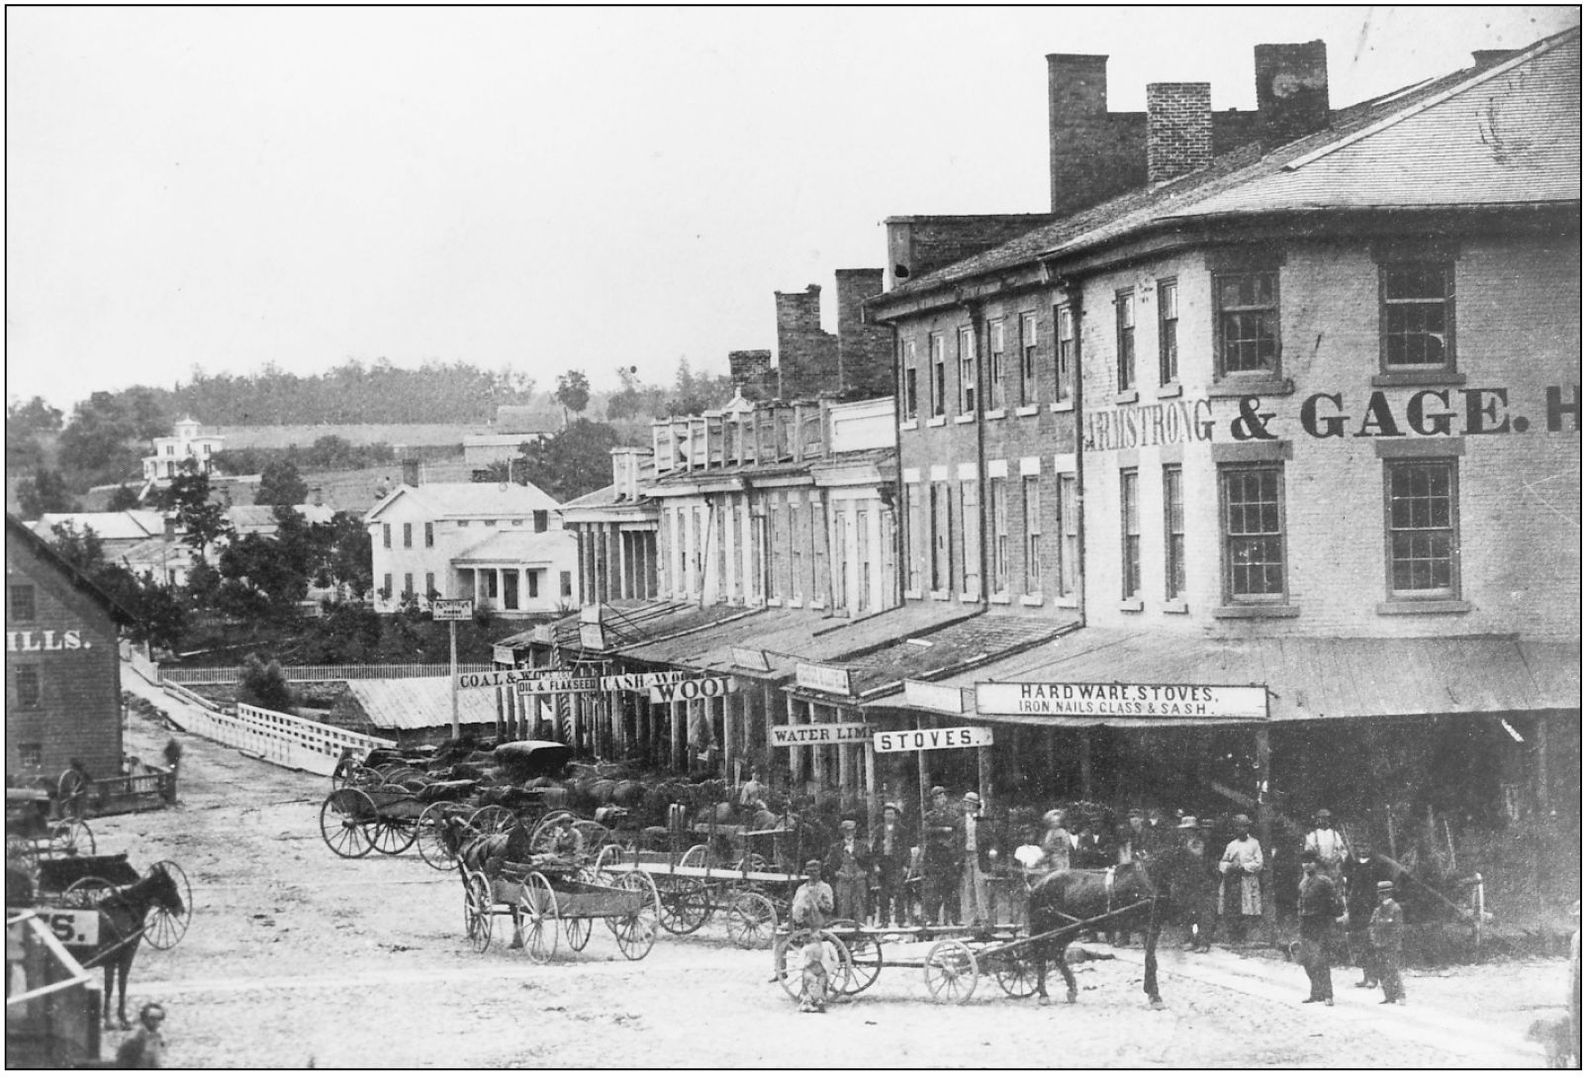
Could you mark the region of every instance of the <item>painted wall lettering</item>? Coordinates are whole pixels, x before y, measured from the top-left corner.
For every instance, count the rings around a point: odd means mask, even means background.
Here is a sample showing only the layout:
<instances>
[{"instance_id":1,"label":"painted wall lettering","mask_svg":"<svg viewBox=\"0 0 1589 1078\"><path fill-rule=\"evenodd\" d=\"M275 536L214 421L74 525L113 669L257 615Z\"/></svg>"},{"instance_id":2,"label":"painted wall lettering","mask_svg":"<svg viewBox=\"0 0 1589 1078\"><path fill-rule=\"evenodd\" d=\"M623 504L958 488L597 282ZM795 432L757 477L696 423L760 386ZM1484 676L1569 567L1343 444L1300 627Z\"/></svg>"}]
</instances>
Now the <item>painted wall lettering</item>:
<instances>
[{"instance_id":1,"label":"painted wall lettering","mask_svg":"<svg viewBox=\"0 0 1589 1078\"><path fill-rule=\"evenodd\" d=\"M81 631L76 629L62 630L29 630L6 632L6 648L8 652L50 652L54 651L88 649L92 647L91 642L82 638Z\"/></svg>"}]
</instances>

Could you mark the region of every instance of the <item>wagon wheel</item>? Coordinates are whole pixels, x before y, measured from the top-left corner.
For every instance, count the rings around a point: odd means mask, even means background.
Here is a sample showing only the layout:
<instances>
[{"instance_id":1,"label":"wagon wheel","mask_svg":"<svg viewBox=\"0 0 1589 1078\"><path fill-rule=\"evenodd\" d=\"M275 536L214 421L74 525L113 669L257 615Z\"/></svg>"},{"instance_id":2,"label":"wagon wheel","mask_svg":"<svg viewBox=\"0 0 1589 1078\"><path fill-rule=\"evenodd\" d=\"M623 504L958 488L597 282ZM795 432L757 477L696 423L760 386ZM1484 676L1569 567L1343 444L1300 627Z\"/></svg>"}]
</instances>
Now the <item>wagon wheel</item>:
<instances>
[{"instance_id":1,"label":"wagon wheel","mask_svg":"<svg viewBox=\"0 0 1589 1078\"><path fill-rule=\"evenodd\" d=\"M621 952L629 960L636 961L646 957L657 938L661 906L657 889L650 875L641 871L630 871L619 877L613 885L624 890L644 892L646 900L634 912L623 916L607 918L607 923Z\"/></svg>"},{"instance_id":2,"label":"wagon wheel","mask_svg":"<svg viewBox=\"0 0 1589 1078\"><path fill-rule=\"evenodd\" d=\"M51 852L68 856L94 855L96 850L95 840L92 831L87 823L80 818L73 818L57 822L51 826L50 847Z\"/></svg>"},{"instance_id":3,"label":"wagon wheel","mask_svg":"<svg viewBox=\"0 0 1589 1078\"><path fill-rule=\"evenodd\" d=\"M768 870L768 863L762 855L753 852L745 855L733 863L732 868L736 871L762 872Z\"/></svg>"},{"instance_id":4,"label":"wagon wheel","mask_svg":"<svg viewBox=\"0 0 1589 1078\"><path fill-rule=\"evenodd\" d=\"M594 920L590 918L575 918L564 921L565 934L570 947L576 952L582 951L590 939Z\"/></svg>"},{"instance_id":5,"label":"wagon wheel","mask_svg":"<svg viewBox=\"0 0 1589 1078\"><path fill-rule=\"evenodd\" d=\"M796 933L780 935L773 951L774 978L791 998L798 1001L801 993L802 970L799 964L801 946L791 946L791 939L802 934ZM839 960L839 968L831 977L831 984L838 985L847 983L852 976L849 969L852 962L849 951L844 942L831 932L824 930L819 933L822 941L832 947Z\"/></svg>"},{"instance_id":6,"label":"wagon wheel","mask_svg":"<svg viewBox=\"0 0 1589 1078\"><path fill-rule=\"evenodd\" d=\"M1009 997L1018 999L1027 998L1035 994L1038 988L1036 963L1032 959L1027 946L1019 946L988 957L995 980Z\"/></svg>"},{"instance_id":7,"label":"wagon wheel","mask_svg":"<svg viewBox=\"0 0 1589 1078\"><path fill-rule=\"evenodd\" d=\"M829 926L841 934L850 957L850 964L844 969L844 978L835 980L834 989L841 994L851 996L857 995L874 984L881 972L883 959L881 945L876 938L858 931L853 934L845 933L845 927L860 929L856 922L840 922Z\"/></svg>"},{"instance_id":8,"label":"wagon wheel","mask_svg":"<svg viewBox=\"0 0 1589 1078\"><path fill-rule=\"evenodd\" d=\"M766 896L754 891L739 891L733 896L726 910L727 933L730 940L741 949L759 949L767 946L774 938L778 923L777 912L773 904Z\"/></svg>"},{"instance_id":9,"label":"wagon wheel","mask_svg":"<svg viewBox=\"0 0 1589 1078\"><path fill-rule=\"evenodd\" d=\"M62 893L59 900L61 905L68 908L93 909L106 897L115 891L115 887L103 878L92 876L88 876L73 882Z\"/></svg>"},{"instance_id":10,"label":"wagon wheel","mask_svg":"<svg viewBox=\"0 0 1589 1078\"><path fill-rule=\"evenodd\" d=\"M160 950L168 950L183 938L191 921L193 909L191 888L184 871L174 861L160 861L151 866L151 874L162 869L172 880L181 903L181 912L157 904L151 907L144 919L144 938L151 947Z\"/></svg>"},{"instance_id":11,"label":"wagon wheel","mask_svg":"<svg viewBox=\"0 0 1589 1078\"><path fill-rule=\"evenodd\" d=\"M617 871L612 867L617 864L626 864L633 861L633 855L615 843L608 843L600 848L592 865L593 874L598 877Z\"/></svg>"},{"instance_id":12,"label":"wagon wheel","mask_svg":"<svg viewBox=\"0 0 1589 1078\"><path fill-rule=\"evenodd\" d=\"M929 950L923 969L927 987L935 1002L963 1004L969 1001L975 989L979 973L975 953L962 941L949 939L939 941Z\"/></svg>"},{"instance_id":13,"label":"wagon wheel","mask_svg":"<svg viewBox=\"0 0 1589 1078\"><path fill-rule=\"evenodd\" d=\"M687 935L699 929L709 917L712 911L711 896L704 885L691 880L672 877L664 877L668 882L660 891L661 904L660 921L663 928L676 935Z\"/></svg>"},{"instance_id":14,"label":"wagon wheel","mask_svg":"<svg viewBox=\"0 0 1589 1078\"><path fill-rule=\"evenodd\" d=\"M397 818L382 817L366 825L366 833L372 848L386 855L396 855L405 851L415 843L418 834L417 821Z\"/></svg>"},{"instance_id":15,"label":"wagon wheel","mask_svg":"<svg viewBox=\"0 0 1589 1078\"><path fill-rule=\"evenodd\" d=\"M374 801L364 791L349 786L330 793L322 806L320 816L320 827L324 841L333 852L344 858L356 858L365 856L372 846L364 825L376 816Z\"/></svg>"},{"instance_id":16,"label":"wagon wheel","mask_svg":"<svg viewBox=\"0 0 1589 1078\"><path fill-rule=\"evenodd\" d=\"M88 787L88 779L83 773L75 768L68 768L59 778L57 784L57 799L62 812L79 808L86 798Z\"/></svg>"},{"instance_id":17,"label":"wagon wheel","mask_svg":"<svg viewBox=\"0 0 1589 1078\"><path fill-rule=\"evenodd\" d=\"M706 844L698 844L688 848L677 863L682 867L708 867L709 861L709 852Z\"/></svg>"},{"instance_id":18,"label":"wagon wheel","mask_svg":"<svg viewBox=\"0 0 1589 1078\"><path fill-rule=\"evenodd\" d=\"M536 963L547 963L556 953L558 938L558 913L556 896L547 878L539 872L533 872L525 879L520 899L520 903L524 918L524 941L526 951Z\"/></svg>"},{"instance_id":19,"label":"wagon wheel","mask_svg":"<svg viewBox=\"0 0 1589 1078\"><path fill-rule=\"evenodd\" d=\"M613 836L610 828L603 824L589 820L576 820L573 825L575 831L580 837L582 841L580 849L588 854L594 851L598 851L613 843Z\"/></svg>"},{"instance_id":20,"label":"wagon wheel","mask_svg":"<svg viewBox=\"0 0 1589 1078\"><path fill-rule=\"evenodd\" d=\"M517 819L509 809L500 805L487 805L476 810L468 819L468 826L483 835L508 833L516 825Z\"/></svg>"},{"instance_id":21,"label":"wagon wheel","mask_svg":"<svg viewBox=\"0 0 1589 1078\"><path fill-rule=\"evenodd\" d=\"M456 864L456 855L450 851L442 840L442 825L450 815L459 811L460 806L452 802L442 801L429 804L419 817L416 827L416 843L419 854L428 865L440 871L447 871Z\"/></svg>"},{"instance_id":22,"label":"wagon wheel","mask_svg":"<svg viewBox=\"0 0 1589 1078\"><path fill-rule=\"evenodd\" d=\"M491 885L482 872L469 873L464 882L464 908L466 935L477 953L484 953L489 945L493 926L493 899Z\"/></svg>"}]
</instances>

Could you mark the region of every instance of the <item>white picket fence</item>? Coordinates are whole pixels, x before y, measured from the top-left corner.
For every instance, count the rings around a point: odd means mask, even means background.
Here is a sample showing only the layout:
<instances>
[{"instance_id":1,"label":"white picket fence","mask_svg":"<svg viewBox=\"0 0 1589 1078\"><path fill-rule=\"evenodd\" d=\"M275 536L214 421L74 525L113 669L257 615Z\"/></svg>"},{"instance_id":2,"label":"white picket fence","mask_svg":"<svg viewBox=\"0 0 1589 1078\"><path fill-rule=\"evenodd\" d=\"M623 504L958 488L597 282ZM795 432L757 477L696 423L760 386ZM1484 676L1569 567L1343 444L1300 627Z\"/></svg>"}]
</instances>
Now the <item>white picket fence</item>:
<instances>
[{"instance_id":1,"label":"white picket fence","mask_svg":"<svg viewBox=\"0 0 1589 1078\"><path fill-rule=\"evenodd\" d=\"M451 666L444 664L389 664L281 666L288 682L309 682L449 676ZM168 684L193 685L236 684L239 677L239 667L233 665L212 667L162 666L159 671L161 681ZM493 669L491 664L459 663L458 673L478 673Z\"/></svg>"},{"instance_id":2,"label":"white picket fence","mask_svg":"<svg viewBox=\"0 0 1589 1078\"><path fill-rule=\"evenodd\" d=\"M175 685L169 685L166 690L175 697L196 705L194 712L184 711L173 719L190 733L237 749L273 764L325 776L331 776L345 747L353 749L360 760L373 748L396 748L394 741L361 734L342 728L241 703L236 715L226 714L196 701L201 699Z\"/></svg>"}]
</instances>

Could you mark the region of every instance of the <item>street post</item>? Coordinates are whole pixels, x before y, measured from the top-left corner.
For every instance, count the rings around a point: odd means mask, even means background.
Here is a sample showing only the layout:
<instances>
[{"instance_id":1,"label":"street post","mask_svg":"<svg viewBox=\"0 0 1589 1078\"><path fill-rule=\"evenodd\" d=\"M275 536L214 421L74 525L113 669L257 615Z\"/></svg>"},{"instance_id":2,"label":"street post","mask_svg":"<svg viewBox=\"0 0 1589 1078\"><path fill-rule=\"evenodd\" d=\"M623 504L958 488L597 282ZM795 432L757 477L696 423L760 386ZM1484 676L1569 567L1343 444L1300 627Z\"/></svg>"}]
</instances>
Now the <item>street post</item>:
<instances>
[{"instance_id":1,"label":"street post","mask_svg":"<svg viewBox=\"0 0 1589 1078\"><path fill-rule=\"evenodd\" d=\"M433 599L431 609L433 620L443 620L449 622L451 706L451 736L455 741L461 737L458 701L458 669L456 638L456 626L458 621L471 620L473 616L473 599Z\"/></svg>"}]
</instances>

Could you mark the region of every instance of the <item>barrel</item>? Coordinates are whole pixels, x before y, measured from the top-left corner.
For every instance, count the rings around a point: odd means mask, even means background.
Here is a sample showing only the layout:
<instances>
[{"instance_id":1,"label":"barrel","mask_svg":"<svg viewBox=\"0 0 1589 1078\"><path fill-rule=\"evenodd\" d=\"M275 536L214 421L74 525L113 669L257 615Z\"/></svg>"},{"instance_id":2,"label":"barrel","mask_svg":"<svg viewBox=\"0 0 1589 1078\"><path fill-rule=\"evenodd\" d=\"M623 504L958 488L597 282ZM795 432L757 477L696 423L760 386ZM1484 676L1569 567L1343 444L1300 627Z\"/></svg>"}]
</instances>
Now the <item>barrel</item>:
<instances>
[{"instance_id":1,"label":"barrel","mask_svg":"<svg viewBox=\"0 0 1589 1078\"><path fill-rule=\"evenodd\" d=\"M591 786L591 794L599 804L611 804L614 800L614 795L617 783L610 779L599 779Z\"/></svg>"}]
</instances>

